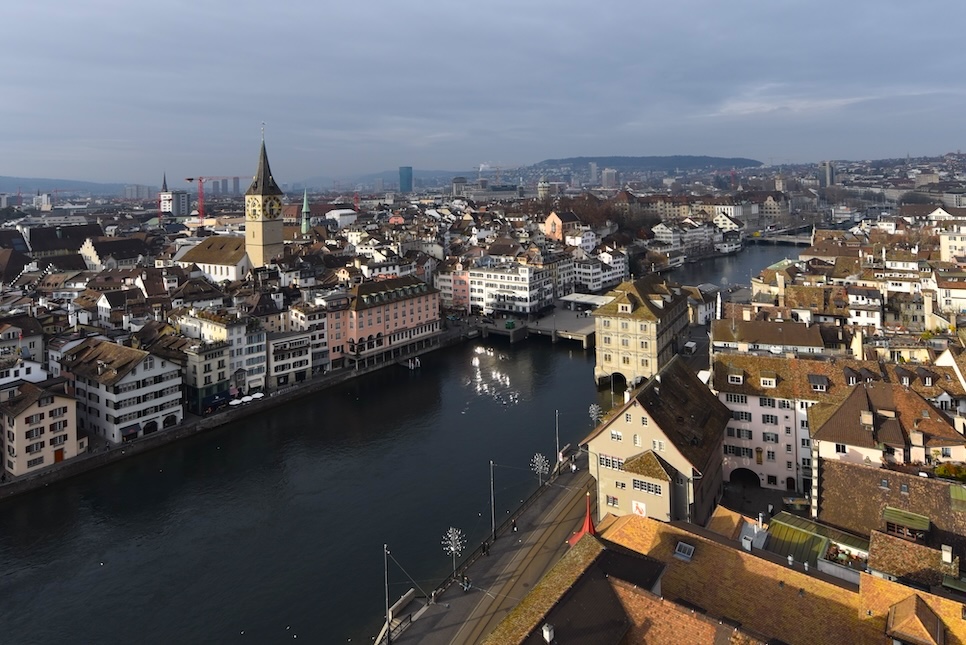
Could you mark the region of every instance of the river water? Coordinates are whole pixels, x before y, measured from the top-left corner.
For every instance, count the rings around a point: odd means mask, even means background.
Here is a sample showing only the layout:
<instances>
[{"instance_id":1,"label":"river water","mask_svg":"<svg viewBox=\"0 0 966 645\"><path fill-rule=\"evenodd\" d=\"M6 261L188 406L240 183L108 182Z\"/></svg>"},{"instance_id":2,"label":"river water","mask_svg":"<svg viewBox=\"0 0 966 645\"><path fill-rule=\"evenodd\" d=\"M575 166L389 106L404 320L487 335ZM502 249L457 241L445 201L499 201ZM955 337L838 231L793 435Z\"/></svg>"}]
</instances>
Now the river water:
<instances>
[{"instance_id":1,"label":"river water","mask_svg":"<svg viewBox=\"0 0 966 645\"><path fill-rule=\"evenodd\" d=\"M611 405L610 391L598 392L593 377L593 355L574 343L536 338L515 346L498 337L431 353L416 371L394 366L277 409L10 501L0 506L0 643L278 643L298 639L324 643L369 643L378 630L384 605L382 544L391 549L390 584L393 600L416 583L428 592L453 566L440 543L449 526L460 528L472 550L490 531L489 460L494 460L497 522L538 486L529 462L537 451L552 459L555 449L555 410L559 410L560 444L576 443L590 431L589 404ZM738 255L680 268L670 277L681 282L746 283L754 272L798 250L788 247L757 245Z\"/></svg>"}]
</instances>

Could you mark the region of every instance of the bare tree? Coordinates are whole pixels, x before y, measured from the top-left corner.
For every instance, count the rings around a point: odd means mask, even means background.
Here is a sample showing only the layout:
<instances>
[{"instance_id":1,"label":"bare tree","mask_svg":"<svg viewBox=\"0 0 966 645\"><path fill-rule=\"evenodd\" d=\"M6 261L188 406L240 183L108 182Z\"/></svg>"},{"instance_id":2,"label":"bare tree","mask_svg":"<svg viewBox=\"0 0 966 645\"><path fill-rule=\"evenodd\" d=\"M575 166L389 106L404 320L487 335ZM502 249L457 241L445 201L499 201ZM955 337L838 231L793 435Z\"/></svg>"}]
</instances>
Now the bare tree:
<instances>
[{"instance_id":1,"label":"bare tree","mask_svg":"<svg viewBox=\"0 0 966 645\"><path fill-rule=\"evenodd\" d=\"M536 453L531 460L531 468L538 476L539 485L542 485L542 478L549 473L550 463L546 457L540 453Z\"/></svg>"},{"instance_id":2,"label":"bare tree","mask_svg":"<svg viewBox=\"0 0 966 645\"><path fill-rule=\"evenodd\" d=\"M456 558L461 555L466 544L465 537L460 529L454 527L450 527L443 536L442 541L442 546L445 553L452 556L453 564L453 574L455 579L456 567Z\"/></svg>"}]
</instances>

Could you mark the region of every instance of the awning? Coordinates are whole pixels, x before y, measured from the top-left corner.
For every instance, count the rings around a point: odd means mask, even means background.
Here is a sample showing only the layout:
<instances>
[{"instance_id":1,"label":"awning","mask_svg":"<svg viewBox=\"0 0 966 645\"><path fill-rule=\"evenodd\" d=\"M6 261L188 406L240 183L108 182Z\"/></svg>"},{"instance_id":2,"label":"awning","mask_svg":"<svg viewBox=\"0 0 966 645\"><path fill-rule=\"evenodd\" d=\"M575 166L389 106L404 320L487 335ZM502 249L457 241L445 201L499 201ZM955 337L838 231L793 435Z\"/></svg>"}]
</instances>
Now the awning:
<instances>
[{"instance_id":1,"label":"awning","mask_svg":"<svg viewBox=\"0 0 966 645\"><path fill-rule=\"evenodd\" d=\"M121 429L121 436L129 436L138 434L141 430L140 424L134 424Z\"/></svg>"},{"instance_id":2,"label":"awning","mask_svg":"<svg viewBox=\"0 0 966 645\"><path fill-rule=\"evenodd\" d=\"M944 575L942 585L943 586L966 594L966 581L949 575Z\"/></svg>"},{"instance_id":3,"label":"awning","mask_svg":"<svg viewBox=\"0 0 966 645\"><path fill-rule=\"evenodd\" d=\"M930 521L928 517L917 514L907 511L887 506L883 512L883 519L887 522L915 530L922 531L928 531L930 527Z\"/></svg>"},{"instance_id":4,"label":"awning","mask_svg":"<svg viewBox=\"0 0 966 645\"><path fill-rule=\"evenodd\" d=\"M961 512L966 512L966 487L959 485L953 485L949 487L951 505L952 509Z\"/></svg>"}]
</instances>

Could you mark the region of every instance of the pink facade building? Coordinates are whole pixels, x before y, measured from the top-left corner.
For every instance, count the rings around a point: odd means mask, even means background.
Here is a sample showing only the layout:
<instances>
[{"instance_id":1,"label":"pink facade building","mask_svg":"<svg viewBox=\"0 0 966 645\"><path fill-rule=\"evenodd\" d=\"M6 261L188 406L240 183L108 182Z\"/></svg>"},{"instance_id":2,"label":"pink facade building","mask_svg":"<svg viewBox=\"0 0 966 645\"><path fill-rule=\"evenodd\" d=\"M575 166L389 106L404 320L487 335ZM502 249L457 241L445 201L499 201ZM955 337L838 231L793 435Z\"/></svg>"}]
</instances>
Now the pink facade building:
<instances>
[{"instance_id":1,"label":"pink facade building","mask_svg":"<svg viewBox=\"0 0 966 645\"><path fill-rule=\"evenodd\" d=\"M346 312L346 321L345 367L365 367L382 363L402 360L425 348L436 345L441 326L439 291L414 276L406 276L374 282L367 282L356 286L352 289L349 308Z\"/></svg>"}]
</instances>

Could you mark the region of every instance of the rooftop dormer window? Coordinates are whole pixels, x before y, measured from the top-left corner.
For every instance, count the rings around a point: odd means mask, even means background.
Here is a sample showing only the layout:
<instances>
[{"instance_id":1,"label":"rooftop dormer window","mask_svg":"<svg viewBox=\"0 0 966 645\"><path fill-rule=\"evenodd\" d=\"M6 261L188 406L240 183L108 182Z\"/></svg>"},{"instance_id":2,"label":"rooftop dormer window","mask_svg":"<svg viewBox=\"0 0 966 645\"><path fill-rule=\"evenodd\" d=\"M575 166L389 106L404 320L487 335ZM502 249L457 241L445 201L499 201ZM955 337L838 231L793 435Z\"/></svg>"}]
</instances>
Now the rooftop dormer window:
<instances>
[{"instance_id":1,"label":"rooftop dormer window","mask_svg":"<svg viewBox=\"0 0 966 645\"><path fill-rule=\"evenodd\" d=\"M826 392L828 388L828 378L823 375L808 374L808 380L813 391L820 392Z\"/></svg>"},{"instance_id":2,"label":"rooftop dormer window","mask_svg":"<svg viewBox=\"0 0 966 645\"><path fill-rule=\"evenodd\" d=\"M693 556L695 548L694 546L683 542L678 542L673 555L676 558L686 562L690 562Z\"/></svg>"}]
</instances>

